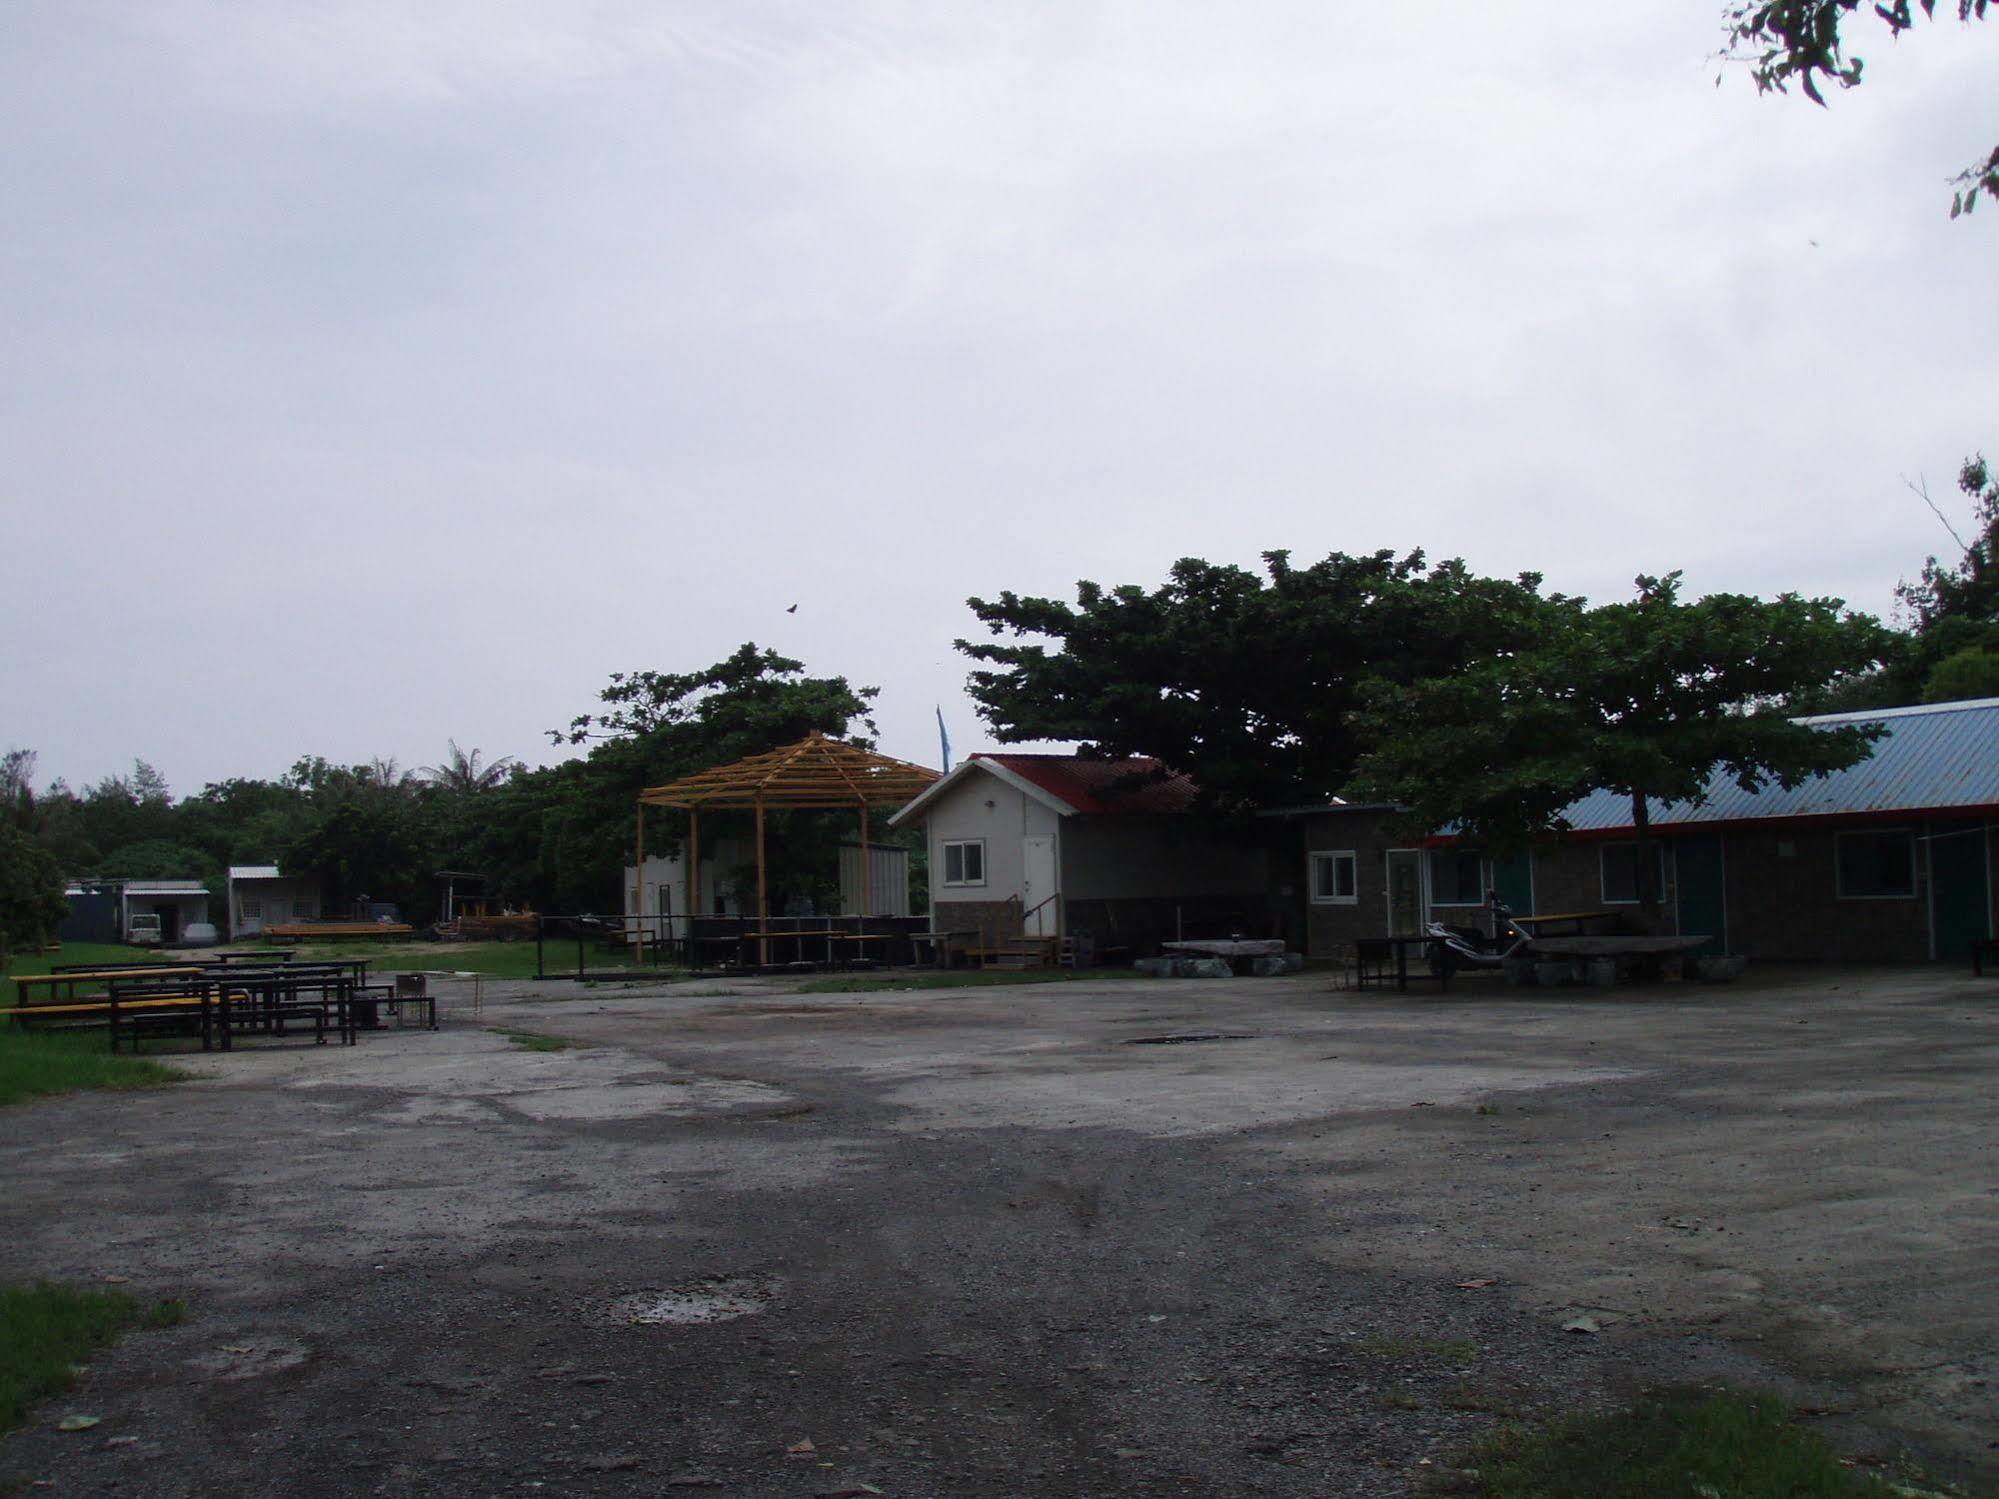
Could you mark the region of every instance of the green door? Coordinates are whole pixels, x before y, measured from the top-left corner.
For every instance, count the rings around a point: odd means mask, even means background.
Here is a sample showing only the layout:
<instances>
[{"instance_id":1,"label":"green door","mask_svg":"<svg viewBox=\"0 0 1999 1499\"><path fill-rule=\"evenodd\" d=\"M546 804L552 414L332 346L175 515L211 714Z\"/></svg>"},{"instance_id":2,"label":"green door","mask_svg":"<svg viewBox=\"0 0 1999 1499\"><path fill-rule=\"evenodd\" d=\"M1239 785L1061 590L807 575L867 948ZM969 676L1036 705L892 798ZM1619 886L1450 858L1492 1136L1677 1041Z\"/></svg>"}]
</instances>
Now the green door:
<instances>
[{"instance_id":1,"label":"green door","mask_svg":"<svg viewBox=\"0 0 1999 1499\"><path fill-rule=\"evenodd\" d=\"M1981 822L1932 823L1926 831L1928 839L1933 957L1954 963L1969 961L1971 940L1991 935L1985 832Z\"/></svg>"},{"instance_id":2,"label":"green door","mask_svg":"<svg viewBox=\"0 0 1999 1499\"><path fill-rule=\"evenodd\" d=\"M1425 921L1425 909L1422 885L1422 851L1413 849L1389 850L1386 855L1389 934L1393 936L1421 936Z\"/></svg>"},{"instance_id":3,"label":"green door","mask_svg":"<svg viewBox=\"0 0 1999 1499\"><path fill-rule=\"evenodd\" d=\"M1501 902L1517 917L1534 915L1534 907L1531 850L1522 850L1510 856L1493 861L1493 888Z\"/></svg>"},{"instance_id":4,"label":"green door","mask_svg":"<svg viewBox=\"0 0 1999 1499\"><path fill-rule=\"evenodd\" d=\"M1728 951L1723 844L1719 833L1705 832L1680 835L1673 839L1677 877L1679 931L1685 935L1708 934L1713 940L1696 951L1703 953L1722 953Z\"/></svg>"}]
</instances>

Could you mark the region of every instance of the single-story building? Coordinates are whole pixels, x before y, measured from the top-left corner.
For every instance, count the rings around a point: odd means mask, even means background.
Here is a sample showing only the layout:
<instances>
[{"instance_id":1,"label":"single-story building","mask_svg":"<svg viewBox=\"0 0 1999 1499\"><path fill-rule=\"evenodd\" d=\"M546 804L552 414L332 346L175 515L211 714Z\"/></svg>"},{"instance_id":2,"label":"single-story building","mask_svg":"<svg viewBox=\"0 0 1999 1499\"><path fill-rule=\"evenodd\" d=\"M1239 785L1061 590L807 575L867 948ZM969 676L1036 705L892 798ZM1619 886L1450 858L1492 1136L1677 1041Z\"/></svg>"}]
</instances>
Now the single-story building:
<instances>
[{"instance_id":1,"label":"single-story building","mask_svg":"<svg viewBox=\"0 0 1999 1499\"><path fill-rule=\"evenodd\" d=\"M66 884L67 913L56 934L60 942L123 942L129 938L132 918L137 915L158 916L159 943L171 945L188 940L188 929L207 923L209 894L202 881L195 879L138 879L79 880ZM211 940L213 934L201 934L193 940Z\"/></svg>"},{"instance_id":2,"label":"single-story building","mask_svg":"<svg viewBox=\"0 0 1999 1499\"><path fill-rule=\"evenodd\" d=\"M227 870L229 919L228 936L231 941L260 936L265 926L318 919L324 914L318 877L307 875L284 876L276 865L258 866L232 866Z\"/></svg>"},{"instance_id":3,"label":"single-story building","mask_svg":"<svg viewBox=\"0 0 1999 1499\"><path fill-rule=\"evenodd\" d=\"M1176 936L1267 935L1280 918L1274 899L1267 824L1214 819L1195 813L1197 787L1184 775L1161 775L1157 762L1147 759L1098 760L1051 754L975 754L892 816L891 826L924 826L933 927L1003 941L1013 937L1089 937L1100 951L1119 949L1145 956Z\"/></svg>"},{"instance_id":4,"label":"single-story building","mask_svg":"<svg viewBox=\"0 0 1999 1499\"><path fill-rule=\"evenodd\" d=\"M1661 932L1713 935L1714 950L1769 960L1964 961L1972 940L1999 931L1999 698L1800 719L1819 727L1879 722L1886 730L1868 760L1786 791L1772 784L1753 794L1720 777L1703 805L1652 803L1650 811L1660 908L1647 919L1638 902L1636 842L1628 797L1600 790L1564 810L1565 830L1538 841L1531 852L1496 860L1449 837L1412 837L1395 807L1338 804L1278 812L1300 828L1308 956L1332 960L1357 936L1418 933L1429 920L1485 927L1487 898L1495 893L1516 916L1610 909Z\"/></svg>"}]
</instances>

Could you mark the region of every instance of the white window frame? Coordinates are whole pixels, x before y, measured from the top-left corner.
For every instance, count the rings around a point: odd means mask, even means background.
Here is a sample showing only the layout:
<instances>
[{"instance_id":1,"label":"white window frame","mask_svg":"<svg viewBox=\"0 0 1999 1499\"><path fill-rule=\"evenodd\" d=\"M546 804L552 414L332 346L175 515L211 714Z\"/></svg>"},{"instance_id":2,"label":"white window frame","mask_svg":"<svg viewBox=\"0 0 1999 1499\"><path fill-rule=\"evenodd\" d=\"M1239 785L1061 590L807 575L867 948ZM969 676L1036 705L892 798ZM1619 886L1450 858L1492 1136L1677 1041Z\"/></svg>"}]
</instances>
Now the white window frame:
<instances>
[{"instance_id":1,"label":"white window frame","mask_svg":"<svg viewBox=\"0 0 1999 1499\"><path fill-rule=\"evenodd\" d=\"M1343 850L1314 850L1308 853L1308 875L1307 886L1311 903L1317 905L1358 905L1358 863L1356 850ZM1348 884L1350 893L1343 895L1336 893L1321 895L1318 871L1322 860L1326 862L1334 872L1326 887L1336 892L1338 888L1337 870L1341 861L1345 861L1349 873Z\"/></svg>"},{"instance_id":2,"label":"white window frame","mask_svg":"<svg viewBox=\"0 0 1999 1499\"><path fill-rule=\"evenodd\" d=\"M986 839L981 838L940 840L939 855L940 873L944 875L940 883L948 888L973 888L984 887L987 883ZM950 853L953 849L977 848L978 877L953 879L948 876ZM962 853L960 859L961 875L965 867Z\"/></svg>"},{"instance_id":3,"label":"white window frame","mask_svg":"<svg viewBox=\"0 0 1999 1499\"><path fill-rule=\"evenodd\" d=\"M1425 875L1430 884L1430 906L1435 907L1469 908L1485 906L1489 881L1486 862L1482 854L1475 850L1462 850L1454 848L1431 848L1427 852ZM1446 900L1439 897L1434 876L1439 855L1448 855L1453 858L1474 858L1478 865L1477 894L1471 899Z\"/></svg>"},{"instance_id":4,"label":"white window frame","mask_svg":"<svg viewBox=\"0 0 1999 1499\"><path fill-rule=\"evenodd\" d=\"M262 920L262 899L239 898L239 920Z\"/></svg>"},{"instance_id":5,"label":"white window frame","mask_svg":"<svg viewBox=\"0 0 1999 1499\"><path fill-rule=\"evenodd\" d=\"M1836 898L1842 900L1912 900L1917 898L1921 881L1921 872L1918 862L1918 849L1913 828L1890 827L1881 829L1861 828L1835 831L1833 858ZM1897 834L1904 839L1908 848L1909 888L1905 891L1866 893L1849 893L1844 887L1840 846L1842 840L1853 837L1883 838Z\"/></svg>"},{"instance_id":6,"label":"white window frame","mask_svg":"<svg viewBox=\"0 0 1999 1499\"><path fill-rule=\"evenodd\" d=\"M1638 905L1642 903L1638 893L1636 875L1636 857L1637 839L1614 839L1598 843L1599 863L1599 890L1601 903L1605 905ZM1629 847L1634 851L1634 879L1633 894L1628 898L1614 898L1609 895L1604 860L1610 849ZM1668 891L1666 848L1665 840L1653 837L1651 844L1657 864L1657 885L1655 893L1661 905L1666 902Z\"/></svg>"}]
</instances>

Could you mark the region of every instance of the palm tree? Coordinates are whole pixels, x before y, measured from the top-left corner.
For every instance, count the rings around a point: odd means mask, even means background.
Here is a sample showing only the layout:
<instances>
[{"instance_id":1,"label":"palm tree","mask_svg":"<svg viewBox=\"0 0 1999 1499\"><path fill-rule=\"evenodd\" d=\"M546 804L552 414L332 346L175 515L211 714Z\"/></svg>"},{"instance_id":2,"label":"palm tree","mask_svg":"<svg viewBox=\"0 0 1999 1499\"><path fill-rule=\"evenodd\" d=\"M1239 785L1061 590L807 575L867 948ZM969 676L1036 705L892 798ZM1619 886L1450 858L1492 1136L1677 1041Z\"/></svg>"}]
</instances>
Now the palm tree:
<instances>
[{"instance_id":1,"label":"palm tree","mask_svg":"<svg viewBox=\"0 0 1999 1499\"><path fill-rule=\"evenodd\" d=\"M468 753L459 749L454 740L448 740L449 751L447 759L442 765L423 767L420 776L434 786L455 794L473 793L493 789L503 782L512 769L520 763L514 756L504 756L481 766L481 750L475 748Z\"/></svg>"}]
</instances>

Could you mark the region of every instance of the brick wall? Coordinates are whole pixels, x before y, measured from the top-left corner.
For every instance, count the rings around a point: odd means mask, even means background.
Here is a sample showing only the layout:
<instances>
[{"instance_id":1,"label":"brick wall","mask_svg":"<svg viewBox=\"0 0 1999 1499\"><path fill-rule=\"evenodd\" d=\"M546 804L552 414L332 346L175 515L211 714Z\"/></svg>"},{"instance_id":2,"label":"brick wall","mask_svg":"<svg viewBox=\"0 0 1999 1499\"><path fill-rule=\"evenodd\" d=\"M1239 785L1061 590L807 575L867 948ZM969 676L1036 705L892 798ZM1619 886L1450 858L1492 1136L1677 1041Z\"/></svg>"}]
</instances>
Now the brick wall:
<instances>
[{"instance_id":1,"label":"brick wall","mask_svg":"<svg viewBox=\"0 0 1999 1499\"><path fill-rule=\"evenodd\" d=\"M1770 960L1921 961L1929 957L1928 883L1918 855L1915 898L1839 899L1836 887L1833 830L1745 829L1725 835L1725 852L1730 948L1735 952Z\"/></svg>"},{"instance_id":2,"label":"brick wall","mask_svg":"<svg viewBox=\"0 0 1999 1499\"><path fill-rule=\"evenodd\" d=\"M1666 849L1664 878L1658 910L1649 916L1637 903L1609 903L1604 900L1601 875L1601 845L1595 840L1565 839L1539 845L1535 851L1534 884L1536 914L1547 915L1604 910L1614 912L1628 921L1634 930L1668 934L1677 933L1677 878L1670 839L1659 839Z\"/></svg>"},{"instance_id":3,"label":"brick wall","mask_svg":"<svg viewBox=\"0 0 1999 1499\"><path fill-rule=\"evenodd\" d=\"M1381 812L1331 812L1310 816L1302 820L1302 837L1294 856L1295 868L1286 881L1295 884L1305 915L1306 955L1316 961L1342 961L1349 945L1358 937L1382 935L1387 929L1386 849L1404 845L1404 838L1393 814ZM1356 855L1356 900L1352 903L1313 902L1308 877L1308 856L1312 852L1353 851Z\"/></svg>"}]
</instances>

